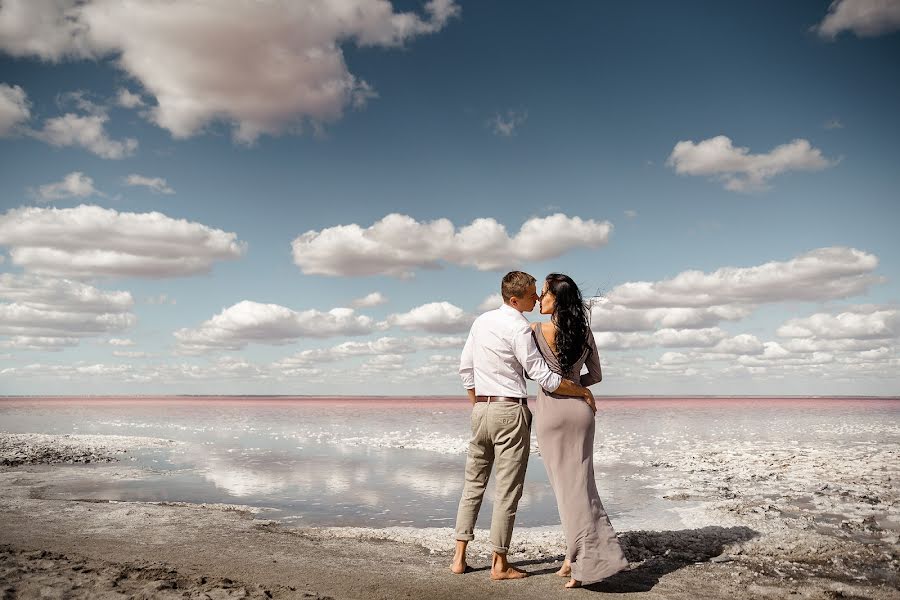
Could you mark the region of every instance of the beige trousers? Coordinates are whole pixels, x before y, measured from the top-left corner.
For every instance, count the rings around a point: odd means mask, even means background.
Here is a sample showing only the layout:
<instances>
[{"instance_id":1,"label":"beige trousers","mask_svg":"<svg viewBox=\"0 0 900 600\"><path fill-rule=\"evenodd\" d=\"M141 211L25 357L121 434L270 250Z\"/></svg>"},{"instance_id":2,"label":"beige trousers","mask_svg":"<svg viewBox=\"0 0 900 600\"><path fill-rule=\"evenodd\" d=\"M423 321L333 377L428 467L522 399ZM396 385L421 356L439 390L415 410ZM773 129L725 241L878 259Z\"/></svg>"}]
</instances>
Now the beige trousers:
<instances>
[{"instance_id":1,"label":"beige trousers","mask_svg":"<svg viewBox=\"0 0 900 600\"><path fill-rule=\"evenodd\" d=\"M495 472L495 494L490 534L490 539L494 552L505 554L509 549L518 503L521 497L530 450L530 436L532 415L528 407L514 402L493 401L475 403L471 417L472 436L470 440L465 470L465 482L456 520L455 540L468 541L474 539L474 529L492 468Z\"/></svg>"}]
</instances>

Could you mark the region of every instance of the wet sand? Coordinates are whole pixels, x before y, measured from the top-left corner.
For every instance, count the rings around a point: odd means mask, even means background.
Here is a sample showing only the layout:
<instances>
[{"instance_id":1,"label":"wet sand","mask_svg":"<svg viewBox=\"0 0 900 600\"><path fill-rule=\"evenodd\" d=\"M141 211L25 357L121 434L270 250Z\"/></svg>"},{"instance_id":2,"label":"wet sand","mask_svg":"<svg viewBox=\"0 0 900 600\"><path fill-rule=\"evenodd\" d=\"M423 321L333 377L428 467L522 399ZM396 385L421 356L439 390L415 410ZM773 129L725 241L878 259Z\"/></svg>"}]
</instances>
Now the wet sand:
<instances>
[{"instance_id":1,"label":"wet sand","mask_svg":"<svg viewBox=\"0 0 900 600\"><path fill-rule=\"evenodd\" d=\"M847 526L827 529L761 506L752 494L741 504L750 487L732 486L720 499L721 525L674 531L623 531L619 535L632 569L580 591L563 591L563 580L554 576L564 552L561 533L555 528L517 529L510 558L534 575L518 582L490 582L488 552L481 540L472 545L472 573L454 577L448 570L452 546L449 528L291 528L265 518L265 511L242 506L46 498L55 486L73 482L142 478L144 472L120 460L130 448L169 444L168 440L119 436L0 436L0 484L0 598L427 598L435 600L484 596L543 600L551 594L604 595L614 598L900 598L900 551L892 531L855 531L866 526L860 512L846 515ZM723 455L712 455L712 463L697 464L698 480L681 482L684 495L706 495L705 481L736 476ZM865 464L858 470L861 496L875 492L893 510L898 483L874 478ZM838 472L840 483L852 474L847 468Z\"/></svg>"}]
</instances>

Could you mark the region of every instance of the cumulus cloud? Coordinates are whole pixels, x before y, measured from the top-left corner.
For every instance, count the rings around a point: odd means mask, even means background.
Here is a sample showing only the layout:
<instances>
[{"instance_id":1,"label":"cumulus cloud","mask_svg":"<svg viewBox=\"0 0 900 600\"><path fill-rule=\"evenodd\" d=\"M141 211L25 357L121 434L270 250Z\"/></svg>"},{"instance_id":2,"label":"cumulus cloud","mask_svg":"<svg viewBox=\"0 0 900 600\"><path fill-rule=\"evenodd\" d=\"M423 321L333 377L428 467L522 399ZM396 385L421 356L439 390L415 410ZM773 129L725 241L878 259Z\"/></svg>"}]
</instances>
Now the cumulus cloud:
<instances>
[{"instance_id":1,"label":"cumulus cloud","mask_svg":"<svg viewBox=\"0 0 900 600\"><path fill-rule=\"evenodd\" d=\"M738 306L684 307L630 308L620 304L615 304L608 298L596 298L592 300L591 317L592 328L596 330L626 332L653 330L659 328L703 328L710 327L724 321L737 321L749 315L751 311L748 307Z\"/></svg>"},{"instance_id":2,"label":"cumulus cloud","mask_svg":"<svg viewBox=\"0 0 900 600\"><path fill-rule=\"evenodd\" d=\"M395 12L388 0L236 2L223 11L218 3L195 1L178 2L101 0L42 2L31 0L6 0L0 7L0 47L14 56L36 56L46 60L115 57L115 65L140 84L143 92L156 100L149 113L154 122L181 139L195 134L214 121L231 124L235 140L250 143L263 134L277 134L298 129L302 122L326 123L340 118L348 106L359 106L375 94L371 86L348 71L341 45L397 47L416 37L438 32L461 11L453 0L429 0L424 7L425 16L410 12Z\"/></svg>"},{"instance_id":3,"label":"cumulus cloud","mask_svg":"<svg viewBox=\"0 0 900 600\"><path fill-rule=\"evenodd\" d=\"M56 62L66 57L83 58L91 56L90 44L86 38L87 24L80 21L80 12L76 0L5 0L0 8L0 48L16 57L33 56L46 61Z\"/></svg>"},{"instance_id":4,"label":"cumulus cloud","mask_svg":"<svg viewBox=\"0 0 900 600\"><path fill-rule=\"evenodd\" d=\"M76 345L79 338L102 335L127 329L137 321L131 311L134 303L130 293L123 291L107 291L76 281L50 278L27 274L23 275L4 273L0 275L0 299L5 300L0 305L0 336L10 336L5 344L10 347L53 350Z\"/></svg>"},{"instance_id":5,"label":"cumulus cloud","mask_svg":"<svg viewBox=\"0 0 900 600\"><path fill-rule=\"evenodd\" d=\"M497 135L504 137L509 137L515 134L515 131L526 121L528 116L526 111L509 110L504 113L498 113L491 118L488 123L493 132Z\"/></svg>"},{"instance_id":6,"label":"cumulus cloud","mask_svg":"<svg viewBox=\"0 0 900 600\"><path fill-rule=\"evenodd\" d=\"M730 337L716 325L724 321L741 321L762 304L791 301L819 302L863 294L872 285L884 280L872 274L878 263L877 257L852 248L835 247L814 250L783 262L772 262L752 267L725 267L710 273L686 271L671 279L654 282L629 282L616 287L604 297L591 299L591 325L598 347L608 350L634 350L661 346L705 349L694 356L697 360L733 360L736 355L759 356L762 362L794 357L796 353L869 351L883 345L882 338L896 336L900 328L898 313L894 307L856 306L839 315L820 314L787 322L777 331L780 336L793 338L784 343L760 341L755 335L743 334ZM760 361L749 366L762 366Z\"/></svg>"},{"instance_id":7,"label":"cumulus cloud","mask_svg":"<svg viewBox=\"0 0 900 600\"><path fill-rule=\"evenodd\" d=\"M388 354L410 354L425 350L456 348L461 350L465 342L465 338L457 336L415 336L406 338L390 337L382 337L375 340L363 341L348 341L329 348L320 348L305 350L284 358L274 364L279 368L288 368L300 366L308 366L323 362L333 362L357 356Z\"/></svg>"},{"instance_id":8,"label":"cumulus cloud","mask_svg":"<svg viewBox=\"0 0 900 600\"><path fill-rule=\"evenodd\" d=\"M127 213L90 205L64 209L32 207L14 208L0 216L0 244L8 246L12 263L24 267L26 271L77 278L126 276L155 278L185 276L209 272L214 261L237 259L245 252L245 246L236 240L236 235L183 219L173 219L159 212L141 213Z\"/></svg>"},{"instance_id":9,"label":"cumulus cloud","mask_svg":"<svg viewBox=\"0 0 900 600\"><path fill-rule=\"evenodd\" d=\"M19 131L19 126L30 119L30 110L29 105L25 91L19 86L11 86L4 83L0 83L0 137L4 137L12 135Z\"/></svg>"},{"instance_id":10,"label":"cumulus cloud","mask_svg":"<svg viewBox=\"0 0 900 600\"><path fill-rule=\"evenodd\" d=\"M791 319L777 329L777 334L782 337L797 338L845 339L870 339L893 338L900 335L900 311L892 309L870 311L869 313L848 311L837 314L817 313L805 318Z\"/></svg>"},{"instance_id":11,"label":"cumulus cloud","mask_svg":"<svg viewBox=\"0 0 900 600\"><path fill-rule=\"evenodd\" d=\"M895 0L835 0L830 6L827 14L823 21L813 28L822 37L834 40L842 31L851 31L859 37L872 37L900 30L900 4Z\"/></svg>"},{"instance_id":12,"label":"cumulus cloud","mask_svg":"<svg viewBox=\"0 0 900 600\"><path fill-rule=\"evenodd\" d=\"M504 302L500 293L494 293L486 297L478 306L476 310L481 313L499 308Z\"/></svg>"},{"instance_id":13,"label":"cumulus cloud","mask_svg":"<svg viewBox=\"0 0 900 600\"><path fill-rule=\"evenodd\" d=\"M527 220L515 236L509 236L504 225L491 218L480 218L457 230L448 219L440 219L429 222L420 222L406 215L390 214L366 229L356 224L340 225L316 231L308 231L292 241L294 263L306 274L337 276L358 276L382 274L409 278L415 269L438 269L444 262L487 270L498 270L528 261L540 261L555 258L574 248L597 248L607 243L613 225L607 221L585 220L560 214Z\"/></svg>"},{"instance_id":14,"label":"cumulus cloud","mask_svg":"<svg viewBox=\"0 0 900 600\"><path fill-rule=\"evenodd\" d=\"M721 340L712 350L718 353L738 355L750 355L762 353L764 349L763 343L755 336L750 334L740 334L733 337Z\"/></svg>"},{"instance_id":15,"label":"cumulus cloud","mask_svg":"<svg viewBox=\"0 0 900 600\"><path fill-rule=\"evenodd\" d=\"M112 338L106 341L110 345L121 347L124 346L132 346L135 344L132 340L125 338Z\"/></svg>"},{"instance_id":16,"label":"cumulus cloud","mask_svg":"<svg viewBox=\"0 0 900 600\"><path fill-rule=\"evenodd\" d=\"M377 291L367 294L366 296L356 299L351 302L351 306L358 308L378 306L378 305L385 304L388 300L384 295Z\"/></svg>"},{"instance_id":17,"label":"cumulus cloud","mask_svg":"<svg viewBox=\"0 0 900 600\"><path fill-rule=\"evenodd\" d=\"M393 314L388 316L385 322L388 326L406 329L417 329L437 333L456 333L467 332L474 319L472 315L467 313L462 309L448 302L432 302L417 307L405 313Z\"/></svg>"},{"instance_id":18,"label":"cumulus cloud","mask_svg":"<svg viewBox=\"0 0 900 600\"><path fill-rule=\"evenodd\" d=\"M349 308L336 308L326 312L316 310L296 311L280 305L259 303L245 300L224 309L219 313L196 328L186 328L176 331L174 335L178 341L178 352L185 354L196 354L219 350L240 350L250 342L274 345L286 344L301 338L324 338L345 335L361 335L373 332L375 324L370 317L359 315Z\"/></svg>"},{"instance_id":19,"label":"cumulus cloud","mask_svg":"<svg viewBox=\"0 0 900 600\"><path fill-rule=\"evenodd\" d=\"M625 350L647 348L658 346L666 347L707 348L715 346L727 337L727 333L718 327L699 329L674 329L670 328L662 329L652 332L622 332L594 331L595 342L599 348L611 350Z\"/></svg>"},{"instance_id":20,"label":"cumulus cloud","mask_svg":"<svg viewBox=\"0 0 900 600\"><path fill-rule=\"evenodd\" d=\"M135 108L144 106L144 102L139 94L136 94L125 88L119 88L116 98L116 104L124 108Z\"/></svg>"},{"instance_id":21,"label":"cumulus cloud","mask_svg":"<svg viewBox=\"0 0 900 600\"><path fill-rule=\"evenodd\" d=\"M124 183L129 186L139 186L148 188L152 191L163 194L174 194L175 192L168 184L164 178L158 177L147 177L136 174L130 174L124 179Z\"/></svg>"},{"instance_id":22,"label":"cumulus cloud","mask_svg":"<svg viewBox=\"0 0 900 600\"><path fill-rule=\"evenodd\" d=\"M765 189L769 179L781 173L792 171L813 171L825 169L837 163L824 157L819 149L813 148L807 140L799 139L779 146L764 154L751 154L748 148L733 146L731 138L722 135L695 143L690 141L678 141L666 163L680 175L713 176L723 181L726 189L741 192Z\"/></svg>"},{"instance_id":23,"label":"cumulus cloud","mask_svg":"<svg viewBox=\"0 0 900 600\"><path fill-rule=\"evenodd\" d=\"M112 140L105 131L105 124L108 120L107 116L102 114L86 115L79 115L72 113L68 113L62 116L48 119L44 122L42 129L31 132L32 136L51 145L58 147L79 146L84 148L102 158L111 159L120 159L133 155L138 146L138 140L131 138L126 138L122 140Z\"/></svg>"},{"instance_id":24,"label":"cumulus cloud","mask_svg":"<svg viewBox=\"0 0 900 600\"><path fill-rule=\"evenodd\" d=\"M655 282L629 282L616 287L606 296L612 304L635 308L674 307L707 307L740 304L756 304L796 300L803 301L818 301L848 297L864 293L871 285L882 282L883 278L871 274L879 263L876 256L853 248L841 247L826 247L807 252L787 261L772 261L755 267L724 267L710 273L692 270L683 272L671 279Z\"/></svg>"},{"instance_id":25,"label":"cumulus cloud","mask_svg":"<svg viewBox=\"0 0 900 600\"><path fill-rule=\"evenodd\" d=\"M33 192L36 198L46 201L63 199L72 197L83 198L94 195L99 194L98 190L94 186L93 179L81 172L76 172L68 173L61 181L40 186Z\"/></svg>"}]
</instances>

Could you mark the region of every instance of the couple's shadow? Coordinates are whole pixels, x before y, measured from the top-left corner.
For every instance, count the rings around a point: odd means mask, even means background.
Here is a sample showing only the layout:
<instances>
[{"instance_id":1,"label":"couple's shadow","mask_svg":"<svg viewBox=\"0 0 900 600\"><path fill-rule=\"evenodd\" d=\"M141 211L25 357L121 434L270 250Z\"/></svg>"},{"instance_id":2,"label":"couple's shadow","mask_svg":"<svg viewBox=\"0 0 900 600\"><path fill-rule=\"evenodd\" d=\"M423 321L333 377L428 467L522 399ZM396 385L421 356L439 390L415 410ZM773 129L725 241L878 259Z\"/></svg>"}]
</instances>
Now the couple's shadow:
<instances>
[{"instance_id":1,"label":"couple's shadow","mask_svg":"<svg viewBox=\"0 0 900 600\"><path fill-rule=\"evenodd\" d=\"M722 554L727 544L744 542L759 536L758 531L742 526L730 527L708 526L703 528L672 531L636 531L623 533L618 537L629 563L641 563L635 568L620 572L597 583L584 586L586 590L609 593L628 593L649 591L658 583L661 577L690 564L705 562ZM560 564L550 567L528 571L532 576L557 572ZM540 559L517 562L515 566L546 565L549 559ZM562 554L552 559L559 563L565 558Z\"/></svg>"}]
</instances>

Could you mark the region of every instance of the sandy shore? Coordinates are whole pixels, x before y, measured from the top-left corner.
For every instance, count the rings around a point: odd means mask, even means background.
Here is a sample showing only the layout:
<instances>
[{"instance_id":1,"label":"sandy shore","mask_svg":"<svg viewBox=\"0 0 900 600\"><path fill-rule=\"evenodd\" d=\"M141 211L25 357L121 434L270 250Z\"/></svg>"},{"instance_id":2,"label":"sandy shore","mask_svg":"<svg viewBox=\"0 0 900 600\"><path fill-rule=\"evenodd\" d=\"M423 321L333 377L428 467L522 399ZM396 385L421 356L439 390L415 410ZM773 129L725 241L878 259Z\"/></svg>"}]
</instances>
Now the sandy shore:
<instances>
[{"instance_id":1,"label":"sandy shore","mask_svg":"<svg viewBox=\"0 0 900 600\"><path fill-rule=\"evenodd\" d=\"M549 595L602 593L610 597L659 599L718 598L900 598L900 550L891 532L868 532L838 525L834 530L805 526L802 519L768 510L727 510L741 501L732 486L723 499L721 525L676 531L625 531L619 535L632 569L581 591L565 592L552 572L559 566L564 542L557 528L517 529L510 557L534 575L520 582L491 583L486 570L488 550L479 540L472 548L473 573L453 577L447 570L452 545L449 529L290 528L265 518L265 511L241 506L106 501L50 498L53 487L73 482L142 478L144 473L121 459L130 448L171 444L169 440L120 436L44 436L0 434L0 474L0 598L307 598L364 599L489 597L544 600ZM707 494L708 472L700 480L683 482L685 494ZM736 478L721 455L712 459L725 476ZM878 499L891 503L897 486L889 484ZM871 479L866 477L860 495L877 492ZM77 467L45 463L88 462L93 464ZM852 513L846 520L854 525L861 515Z\"/></svg>"}]
</instances>

